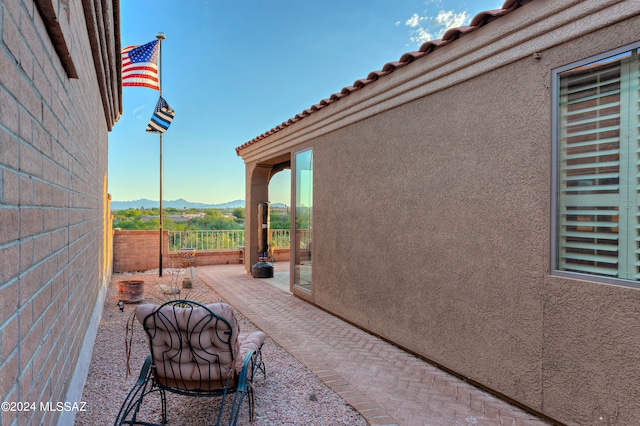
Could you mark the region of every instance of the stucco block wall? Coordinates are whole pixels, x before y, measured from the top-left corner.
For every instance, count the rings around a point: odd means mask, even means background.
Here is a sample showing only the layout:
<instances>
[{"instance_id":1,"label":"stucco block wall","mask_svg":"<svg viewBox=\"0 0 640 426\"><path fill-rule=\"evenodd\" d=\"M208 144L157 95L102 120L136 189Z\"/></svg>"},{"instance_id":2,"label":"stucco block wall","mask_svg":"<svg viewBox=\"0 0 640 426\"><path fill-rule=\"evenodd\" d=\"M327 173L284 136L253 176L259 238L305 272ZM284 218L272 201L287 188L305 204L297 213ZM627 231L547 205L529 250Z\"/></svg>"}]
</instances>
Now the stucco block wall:
<instances>
[{"instance_id":1,"label":"stucco block wall","mask_svg":"<svg viewBox=\"0 0 640 426\"><path fill-rule=\"evenodd\" d=\"M542 50L542 60L523 53L523 58L500 68L354 124L314 140L314 225L313 302L375 333L522 404L567 424L636 424L640 422L637 385L640 374L640 294L638 290L550 276L551 112L550 69L639 40L640 19L636 17L565 44Z\"/></svg>"},{"instance_id":2,"label":"stucco block wall","mask_svg":"<svg viewBox=\"0 0 640 426\"><path fill-rule=\"evenodd\" d=\"M3 0L0 4L0 402L34 402L37 409L29 412L1 411L0 418L1 425L73 423L66 413L40 411L40 402L78 402L83 380L78 368L83 354L92 354L86 339L95 317L95 306L100 306L111 269L110 218L107 190L107 131L110 126L100 93L82 2L57 0L39 2L58 14L59 36L55 44L33 0ZM71 79L57 52L61 46L68 48L78 77ZM107 39L113 40L114 21L112 15L106 19ZM103 13L112 11L110 2L106 2Z\"/></svg>"},{"instance_id":3,"label":"stucco block wall","mask_svg":"<svg viewBox=\"0 0 640 426\"><path fill-rule=\"evenodd\" d=\"M397 343L463 375L541 409L543 386L538 377L541 373L544 295L542 277L547 268L549 192L549 143L543 129L548 129L549 113L539 107L547 103L540 63L527 59L328 135L315 145L314 276L315 302Z\"/></svg>"}]
</instances>

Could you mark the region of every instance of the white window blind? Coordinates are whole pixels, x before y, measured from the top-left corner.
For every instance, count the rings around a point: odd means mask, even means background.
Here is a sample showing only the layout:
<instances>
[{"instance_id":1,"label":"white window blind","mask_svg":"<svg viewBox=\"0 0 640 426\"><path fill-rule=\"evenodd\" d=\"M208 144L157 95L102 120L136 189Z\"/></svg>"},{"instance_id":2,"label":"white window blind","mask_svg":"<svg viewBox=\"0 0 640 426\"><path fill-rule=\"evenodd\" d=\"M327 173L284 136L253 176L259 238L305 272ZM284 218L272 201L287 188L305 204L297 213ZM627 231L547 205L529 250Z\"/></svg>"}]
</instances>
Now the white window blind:
<instances>
[{"instance_id":1,"label":"white window blind","mask_svg":"<svg viewBox=\"0 0 640 426\"><path fill-rule=\"evenodd\" d=\"M637 50L582 66L560 73L559 114L558 245L557 261L559 270L577 272L633 280L640 280L640 212L638 208L638 193L640 188L639 100L640 69Z\"/></svg>"}]
</instances>

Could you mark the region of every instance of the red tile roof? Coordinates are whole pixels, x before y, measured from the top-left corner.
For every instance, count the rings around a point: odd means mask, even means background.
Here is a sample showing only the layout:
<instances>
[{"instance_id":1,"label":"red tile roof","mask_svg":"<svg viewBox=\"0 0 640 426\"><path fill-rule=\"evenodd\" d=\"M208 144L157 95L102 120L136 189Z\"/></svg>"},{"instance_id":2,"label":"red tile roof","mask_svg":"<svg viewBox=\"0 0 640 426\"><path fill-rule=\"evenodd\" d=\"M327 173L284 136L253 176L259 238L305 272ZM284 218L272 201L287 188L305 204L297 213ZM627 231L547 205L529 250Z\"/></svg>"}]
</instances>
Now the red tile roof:
<instances>
[{"instance_id":1,"label":"red tile roof","mask_svg":"<svg viewBox=\"0 0 640 426\"><path fill-rule=\"evenodd\" d=\"M422 44L418 51L404 53L398 61L386 63L381 70L371 72L366 78L356 80L352 86L344 87L340 92L332 94L329 98L323 100L277 126L236 148L236 152L239 156L241 150L281 130L315 112L368 85L376 81L381 77L391 73L397 69L408 65L415 60L427 55L435 50L447 45L461 37L479 28L533 0L506 0L501 9L491 10L479 13L471 20L470 25L448 29L441 39L428 41Z\"/></svg>"}]
</instances>

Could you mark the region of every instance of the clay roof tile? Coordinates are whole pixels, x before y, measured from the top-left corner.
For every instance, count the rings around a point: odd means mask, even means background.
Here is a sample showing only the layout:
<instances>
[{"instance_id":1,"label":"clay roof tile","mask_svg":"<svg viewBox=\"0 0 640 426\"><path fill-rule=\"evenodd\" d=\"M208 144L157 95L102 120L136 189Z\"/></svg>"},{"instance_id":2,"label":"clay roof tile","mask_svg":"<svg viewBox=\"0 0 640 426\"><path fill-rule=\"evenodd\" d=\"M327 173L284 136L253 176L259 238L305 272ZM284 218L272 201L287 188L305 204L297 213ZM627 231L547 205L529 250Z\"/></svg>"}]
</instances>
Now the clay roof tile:
<instances>
[{"instance_id":1,"label":"clay roof tile","mask_svg":"<svg viewBox=\"0 0 640 426\"><path fill-rule=\"evenodd\" d=\"M366 86L367 82L367 79L359 79L361 80L356 80L353 84L354 89L356 90L360 89L365 86Z\"/></svg>"},{"instance_id":2,"label":"clay roof tile","mask_svg":"<svg viewBox=\"0 0 640 426\"><path fill-rule=\"evenodd\" d=\"M424 56L424 53L419 51L413 51L415 52L410 52L404 53L401 57L399 61L401 63L408 64L412 62L416 59L422 56Z\"/></svg>"},{"instance_id":3,"label":"clay roof tile","mask_svg":"<svg viewBox=\"0 0 640 426\"><path fill-rule=\"evenodd\" d=\"M510 11L503 9L496 9L498 10L493 10L482 12L478 14L474 17L470 23L470 26L475 27L480 27L485 25L495 19L503 15L508 13Z\"/></svg>"},{"instance_id":4,"label":"clay roof tile","mask_svg":"<svg viewBox=\"0 0 640 426\"><path fill-rule=\"evenodd\" d=\"M453 41L470 32L476 29L478 27L468 26L459 27L450 29L445 32L442 38L448 42Z\"/></svg>"},{"instance_id":5,"label":"clay roof tile","mask_svg":"<svg viewBox=\"0 0 640 426\"><path fill-rule=\"evenodd\" d=\"M424 43L423 43L419 49L419 51L425 53L429 53L438 48L449 43L447 41L440 39L438 40L431 40Z\"/></svg>"}]
</instances>

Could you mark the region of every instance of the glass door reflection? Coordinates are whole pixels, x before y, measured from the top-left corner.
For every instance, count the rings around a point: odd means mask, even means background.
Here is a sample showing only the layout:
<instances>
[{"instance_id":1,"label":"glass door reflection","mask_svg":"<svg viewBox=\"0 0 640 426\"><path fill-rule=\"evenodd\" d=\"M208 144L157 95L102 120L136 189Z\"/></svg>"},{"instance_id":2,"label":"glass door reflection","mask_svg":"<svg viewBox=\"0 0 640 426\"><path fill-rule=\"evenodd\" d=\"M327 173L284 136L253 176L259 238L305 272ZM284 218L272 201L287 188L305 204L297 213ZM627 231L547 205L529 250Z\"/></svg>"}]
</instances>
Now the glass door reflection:
<instances>
[{"instance_id":1,"label":"glass door reflection","mask_svg":"<svg viewBox=\"0 0 640 426\"><path fill-rule=\"evenodd\" d=\"M313 150L308 150L295 154L295 218L294 222L295 232L295 237L294 256L295 260L294 269L294 285L311 292L312 262L312 228L313 206Z\"/></svg>"}]
</instances>

